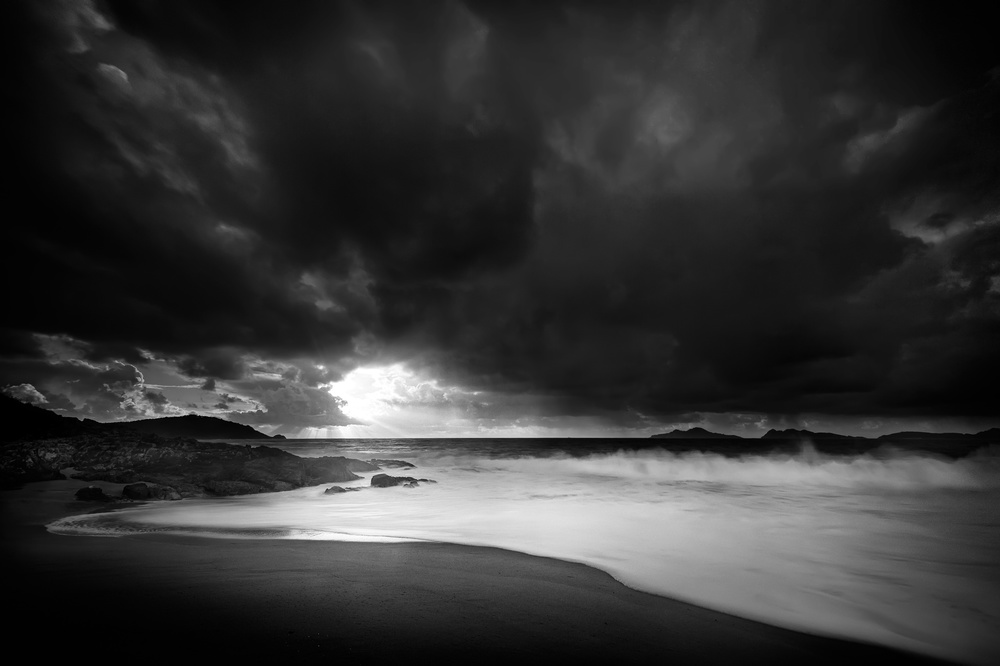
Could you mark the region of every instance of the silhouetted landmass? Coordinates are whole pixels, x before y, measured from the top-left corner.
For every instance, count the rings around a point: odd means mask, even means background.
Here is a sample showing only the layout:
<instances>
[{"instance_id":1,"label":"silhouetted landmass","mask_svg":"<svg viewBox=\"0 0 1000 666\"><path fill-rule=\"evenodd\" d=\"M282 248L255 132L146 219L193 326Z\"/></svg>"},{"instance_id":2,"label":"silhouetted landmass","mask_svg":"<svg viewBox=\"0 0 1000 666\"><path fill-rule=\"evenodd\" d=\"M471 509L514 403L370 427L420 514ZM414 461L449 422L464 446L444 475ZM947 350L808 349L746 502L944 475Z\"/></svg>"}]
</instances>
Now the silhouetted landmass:
<instances>
[{"instance_id":1,"label":"silhouetted landmass","mask_svg":"<svg viewBox=\"0 0 1000 666\"><path fill-rule=\"evenodd\" d=\"M895 448L906 451L916 451L952 457L961 457L989 445L1000 445L1000 428L992 428L988 430L973 434L951 433L929 433L909 431L880 436L876 441L882 447Z\"/></svg>"},{"instance_id":2,"label":"silhouetted landmass","mask_svg":"<svg viewBox=\"0 0 1000 666\"><path fill-rule=\"evenodd\" d=\"M666 433L651 435L655 439L702 439L725 440L741 440L745 439L737 435L729 435L712 432L700 427L694 427L687 430L676 430Z\"/></svg>"},{"instance_id":3,"label":"silhouetted landmass","mask_svg":"<svg viewBox=\"0 0 1000 666\"><path fill-rule=\"evenodd\" d=\"M0 441L60 437L112 431L121 432L130 431L167 437L178 437L200 439L271 439L267 435L249 426L210 416L191 415L106 423L60 415L49 410L25 403L11 397L0 395ZM279 440L285 437L276 436Z\"/></svg>"},{"instance_id":4,"label":"silhouetted landmass","mask_svg":"<svg viewBox=\"0 0 1000 666\"><path fill-rule=\"evenodd\" d=\"M5 395L0 395L0 441L38 439L50 437L58 437L106 431L105 425L92 420L62 416L52 411L34 406Z\"/></svg>"},{"instance_id":5,"label":"silhouetted landmass","mask_svg":"<svg viewBox=\"0 0 1000 666\"><path fill-rule=\"evenodd\" d=\"M192 415L157 418L113 423L108 425L117 429L129 429L143 433L154 434L164 437L180 437L200 439L270 439L269 436L249 426L210 416Z\"/></svg>"},{"instance_id":6,"label":"silhouetted landmass","mask_svg":"<svg viewBox=\"0 0 1000 666\"><path fill-rule=\"evenodd\" d=\"M805 445L813 447L817 452L832 455L850 455L871 454L876 456L889 455L898 450L933 454L956 458L967 455L984 446L992 444L1000 444L1000 428L994 428L974 434L954 433L928 433L908 431L870 438L811 431L800 429L771 430L759 438L746 438L735 435L722 435L700 428L693 428L686 431L677 430L667 433L652 435L653 439L661 440L663 447L677 452L703 450L709 445L713 452L728 455L758 454L780 452L795 453Z\"/></svg>"},{"instance_id":7,"label":"silhouetted landmass","mask_svg":"<svg viewBox=\"0 0 1000 666\"><path fill-rule=\"evenodd\" d=\"M941 433L929 433L917 431L906 431L880 436L878 440L940 440L973 439L987 441L1000 441L1000 428L992 428L988 430L973 434Z\"/></svg>"},{"instance_id":8,"label":"silhouetted landmass","mask_svg":"<svg viewBox=\"0 0 1000 666\"><path fill-rule=\"evenodd\" d=\"M790 439L795 440L809 439L814 441L819 440L837 440L846 441L866 438L841 435L833 433L819 432L814 432L806 430L794 429L776 430L772 429L765 433L761 438L763 440L786 440Z\"/></svg>"}]
</instances>

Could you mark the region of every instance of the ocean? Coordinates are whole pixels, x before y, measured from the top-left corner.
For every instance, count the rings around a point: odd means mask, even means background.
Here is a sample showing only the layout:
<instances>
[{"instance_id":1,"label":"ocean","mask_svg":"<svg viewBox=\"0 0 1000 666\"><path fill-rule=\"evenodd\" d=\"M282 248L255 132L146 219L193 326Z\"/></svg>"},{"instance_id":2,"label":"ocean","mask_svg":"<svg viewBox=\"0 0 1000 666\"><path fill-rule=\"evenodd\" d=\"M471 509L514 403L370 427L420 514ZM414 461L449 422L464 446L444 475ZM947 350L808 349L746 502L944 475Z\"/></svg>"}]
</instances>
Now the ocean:
<instances>
[{"instance_id":1,"label":"ocean","mask_svg":"<svg viewBox=\"0 0 1000 666\"><path fill-rule=\"evenodd\" d=\"M891 449L842 455L818 452L809 442L778 450L747 449L727 443L644 440L559 439L369 440L290 440L265 442L301 456L339 456L406 460L417 469L385 469L386 474L433 479L414 488L369 488L369 477L338 485L363 491L325 495L328 485L252 496L138 504L110 512L65 518L47 526L53 533L90 536L121 536L149 531L210 537L443 542L497 547L594 566L634 589L805 632L871 642L966 663L1000 663L1000 447L985 447L957 459L922 452Z\"/></svg>"}]
</instances>

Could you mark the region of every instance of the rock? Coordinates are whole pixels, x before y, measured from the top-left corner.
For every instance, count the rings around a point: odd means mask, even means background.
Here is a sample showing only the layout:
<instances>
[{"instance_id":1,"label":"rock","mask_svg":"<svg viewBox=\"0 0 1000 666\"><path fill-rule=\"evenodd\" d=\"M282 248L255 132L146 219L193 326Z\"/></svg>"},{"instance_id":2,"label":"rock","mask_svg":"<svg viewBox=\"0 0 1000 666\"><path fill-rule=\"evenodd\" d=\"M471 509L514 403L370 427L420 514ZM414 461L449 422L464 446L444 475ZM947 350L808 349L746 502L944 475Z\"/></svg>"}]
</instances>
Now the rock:
<instances>
[{"instance_id":1,"label":"rock","mask_svg":"<svg viewBox=\"0 0 1000 666\"><path fill-rule=\"evenodd\" d=\"M142 501L147 500L178 500L182 498L181 494L173 487L157 484L151 484L142 482L126 485L122 490L122 498L126 499Z\"/></svg>"},{"instance_id":2,"label":"rock","mask_svg":"<svg viewBox=\"0 0 1000 666\"><path fill-rule=\"evenodd\" d=\"M112 500L112 498L105 494L102 488L92 486L86 487L76 491L75 496L77 500L88 501L98 501L107 502Z\"/></svg>"},{"instance_id":3,"label":"rock","mask_svg":"<svg viewBox=\"0 0 1000 666\"><path fill-rule=\"evenodd\" d=\"M122 493L122 497L126 499L137 500L145 500L149 499L151 494L148 486L144 483L134 483L123 486Z\"/></svg>"},{"instance_id":4,"label":"rock","mask_svg":"<svg viewBox=\"0 0 1000 666\"><path fill-rule=\"evenodd\" d=\"M150 499L155 500L163 500L174 501L182 499L182 496L178 490L172 487L158 484L147 484L150 492Z\"/></svg>"},{"instance_id":5,"label":"rock","mask_svg":"<svg viewBox=\"0 0 1000 666\"><path fill-rule=\"evenodd\" d=\"M357 480L361 478L356 472L377 471L377 467L363 461L339 457L301 458L291 453L267 446L250 447L185 439L166 439L158 436L133 433L101 432L96 434L43 440L10 442L0 447L0 487L53 477L60 469L73 468L72 478L88 481L105 481L124 484L145 483L152 490L154 484L167 487L162 497L150 497L168 499L177 493L185 497L215 496L280 491L308 486Z\"/></svg>"},{"instance_id":6,"label":"rock","mask_svg":"<svg viewBox=\"0 0 1000 666\"><path fill-rule=\"evenodd\" d=\"M404 484L416 480L412 477L395 477L385 474L377 474L371 477L370 485L373 487L386 488Z\"/></svg>"},{"instance_id":7,"label":"rock","mask_svg":"<svg viewBox=\"0 0 1000 666\"><path fill-rule=\"evenodd\" d=\"M324 494L338 494L348 492L358 491L362 489L357 487L346 488L339 486L335 485L330 487L324 491Z\"/></svg>"},{"instance_id":8,"label":"rock","mask_svg":"<svg viewBox=\"0 0 1000 666\"><path fill-rule=\"evenodd\" d=\"M384 488L397 486L412 487L416 487L420 482L429 483L436 483L435 481L427 479L419 479L412 477L396 477L385 474L376 474L371 479L371 486L374 487Z\"/></svg>"},{"instance_id":9,"label":"rock","mask_svg":"<svg viewBox=\"0 0 1000 666\"><path fill-rule=\"evenodd\" d=\"M380 468L386 467L391 468L411 469L417 467L413 464L405 461L388 459L372 459L367 461L367 462Z\"/></svg>"}]
</instances>

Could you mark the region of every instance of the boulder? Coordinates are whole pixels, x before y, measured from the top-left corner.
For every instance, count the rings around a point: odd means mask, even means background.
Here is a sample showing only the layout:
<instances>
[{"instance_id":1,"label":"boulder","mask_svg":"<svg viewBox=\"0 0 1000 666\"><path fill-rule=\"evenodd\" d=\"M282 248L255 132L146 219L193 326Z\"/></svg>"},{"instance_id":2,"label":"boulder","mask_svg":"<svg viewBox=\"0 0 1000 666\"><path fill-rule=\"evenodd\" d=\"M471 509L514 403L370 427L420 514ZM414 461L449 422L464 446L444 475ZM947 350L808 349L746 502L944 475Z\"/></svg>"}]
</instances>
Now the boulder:
<instances>
[{"instance_id":1,"label":"boulder","mask_svg":"<svg viewBox=\"0 0 1000 666\"><path fill-rule=\"evenodd\" d=\"M397 486L412 487L416 487L420 482L429 483L436 483L435 481L427 479L419 479L412 477L396 477L385 474L376 474L371 479L371 486L374 487L384 488Z\"/></svg>"},{"instance_id":2,"label":"boulder","mask_svg":"<svg viewBox=\"0 0 1000 666\"><path fill-rule=\"evenodd\" d=\"M151 500L178 500L182 498L181 494L174 488L166 485L139 482L126 485L122 490L122 498L127 499L140 501Z\"/></svg>"},{"instance_id":3,"label":"boulder","mask_svg":"<svg viewBox=\"0 0 1000 666\"><path fill-rule=\"evenodd\" d=\"M88 501L96 501L107 502L112 500L112 498L104 493L103 489L93 486L86 487L76 491L75 496L77 500Z\"/></svg>"},{"instance_id":4,"label":"boulder","mask_svg":"<svg viewBox=\"0 0 1000 666\"><path fill-rule=\"evenodd\" d=\"M122 496L124 499L139 500L148 500L151 494L148 485L142 482L125 485L122 490Z\"/></svg>"},{"instance_id":5,"label":"boulder","mask_svg":"<svg viewBox=\"0 0 1000 666\"><path fill-rule=\"evenodd\" d=\"M173 501L182 499L181 493L173 487L159 484L147 484L150 491L150 498L157 500L166 500Z\"/></svg>"},{"instance_id":6,"label":"boulder","mask_svg":"<svg viewBox=\"0 0 1000 666\"><path fill-rule=\"evenodd\" d=\"M324 494L337 494L361 490L362 489L357 487L347 488L343 488L345 487L335 485L328 488L324 491Z\"/></svg>"}]
</instances>

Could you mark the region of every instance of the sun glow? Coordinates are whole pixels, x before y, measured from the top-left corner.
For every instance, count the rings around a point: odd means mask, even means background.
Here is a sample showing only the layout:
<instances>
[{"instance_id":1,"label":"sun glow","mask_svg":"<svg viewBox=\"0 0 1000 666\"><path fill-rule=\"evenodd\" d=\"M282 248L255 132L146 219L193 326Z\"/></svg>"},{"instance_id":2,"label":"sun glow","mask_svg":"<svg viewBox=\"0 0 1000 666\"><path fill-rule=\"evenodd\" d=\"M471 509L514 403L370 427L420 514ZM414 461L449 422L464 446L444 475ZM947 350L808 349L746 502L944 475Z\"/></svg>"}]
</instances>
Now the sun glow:
<instances>
[{"instance_id":1,"label":"sun glow","mask_svg":"<svg viewBox=\"0 0 1000 666\"><path fill-rule=\"evenodd\" d=\"M439 380L423 371L413 369L402 363L359 368L349 373L339 382L330 385L329 392L345 401L341 412L360 423L338 427L335 436L352 438L359 437L421 437L466 436L477 433L477 425L472 404L481 398L480 393L455 386L443 385Z\"/></svg>"},{"instance_id":2,"label":"sun glow","mask_svg":"<svg viewBox=\"0 0 1000 666\"><path fill-rule=\"evenodd\" d=\"M330 393L343 399L346 403L342 408L343 413L352 418L367 422L372 421L392 410L391 405L395 397L394 385L398 382L412 377L412 373L399 364L393 366L358 368L347 374L341 381L330 385Z\"/></svg>"}]
</instances>

